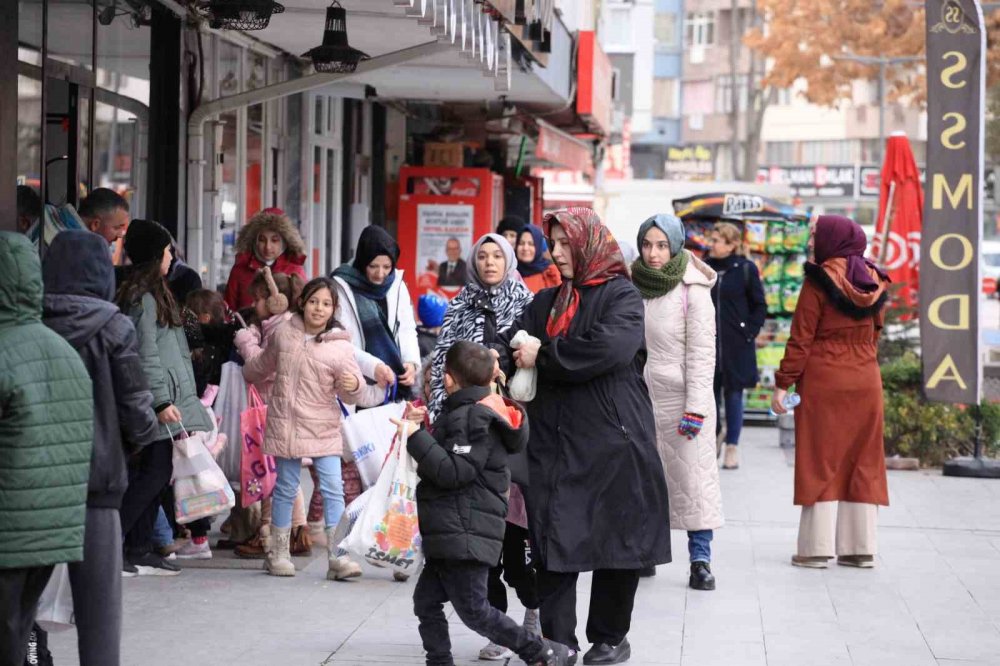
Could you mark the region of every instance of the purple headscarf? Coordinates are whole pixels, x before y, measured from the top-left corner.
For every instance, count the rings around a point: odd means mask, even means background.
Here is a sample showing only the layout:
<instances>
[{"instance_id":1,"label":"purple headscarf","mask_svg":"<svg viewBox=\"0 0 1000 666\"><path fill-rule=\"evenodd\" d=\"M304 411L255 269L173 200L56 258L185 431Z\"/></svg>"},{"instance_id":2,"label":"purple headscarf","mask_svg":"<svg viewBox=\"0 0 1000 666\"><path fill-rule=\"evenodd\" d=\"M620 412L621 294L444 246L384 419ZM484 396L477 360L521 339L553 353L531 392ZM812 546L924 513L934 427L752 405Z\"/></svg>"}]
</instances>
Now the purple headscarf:
<instances>
[{"instance_id":1,"label":"purple headscarf","mask_svg":"<svg viewBox=\"0 0 1000 666\"><path fill-rule=\"evenodd\" d=\"M817 221L814 233L814 251L816 263L820 265L832 258L845 258L847 262L846 276L851 284L861 292L869 293L877 290L880 284L873 279L869 269L873 269L883 279L887 279L885 273L875 264L864 257L867 246L867 238L861 227L851 219L835 215L820 215Z\"/></svg>"}]
</instances>

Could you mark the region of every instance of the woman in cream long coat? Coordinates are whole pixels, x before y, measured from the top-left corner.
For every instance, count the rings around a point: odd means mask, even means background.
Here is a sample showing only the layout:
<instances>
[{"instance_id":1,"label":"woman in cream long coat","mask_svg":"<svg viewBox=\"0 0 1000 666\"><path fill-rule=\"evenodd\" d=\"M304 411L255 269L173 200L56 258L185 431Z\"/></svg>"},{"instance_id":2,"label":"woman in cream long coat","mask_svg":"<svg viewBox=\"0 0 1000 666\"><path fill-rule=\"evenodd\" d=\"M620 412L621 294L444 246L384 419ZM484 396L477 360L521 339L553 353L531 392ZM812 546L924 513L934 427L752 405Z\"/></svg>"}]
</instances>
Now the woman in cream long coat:
<instances>
[{"instance_id":1,"label":"woman in cream long coat","mask_svg":"<svg viewBox=\"0 0 1000 666\"><path fill-rule=\"evenodd\" d=\"M715 313L710 291L716 280L716 273L702 261L683 248L685 230L679 219L671 215L657 215L643 223L638 238L640 257L632 266L633 281L644 297L646 341L648 356L644 372L655 414L658 450L663 464L669 492L671 528L688 530L691 567L689 583L693 589L710 590L715 589L715 580L710 568L712 531L723 524L719 475L716 457L715 431L716 413L713 392L716 343Z\"/></svg>"}]
</instances>

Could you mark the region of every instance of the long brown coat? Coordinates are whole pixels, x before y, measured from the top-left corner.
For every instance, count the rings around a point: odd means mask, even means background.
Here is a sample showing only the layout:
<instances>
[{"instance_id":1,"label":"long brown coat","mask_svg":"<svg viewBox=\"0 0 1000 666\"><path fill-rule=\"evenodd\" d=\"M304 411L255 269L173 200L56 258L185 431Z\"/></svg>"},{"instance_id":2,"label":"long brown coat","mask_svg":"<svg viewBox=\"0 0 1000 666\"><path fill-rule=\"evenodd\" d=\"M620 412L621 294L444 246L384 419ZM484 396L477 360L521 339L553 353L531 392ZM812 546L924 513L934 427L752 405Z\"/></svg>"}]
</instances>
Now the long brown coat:
<instances>
[{"instance_id":1,"label":"long brown coat","mask_svg":"<svg viewBox=\"0 0 1000 666\"><path fill-rule=\"evenodd\" d=\"M795 411L796 445L794 504L811 506L817 502L834 500L889 505L884 455L882 382L877 357L878 340L883 323L882 305L885 301L887 284L883 282L876 292L868 294L855 290L845 277L846 259L830 259L821 267L810 264L793 319L790 339L776 379L778 388L787 389L794 384L803 401Z\"/></svg>"}]
</instances>

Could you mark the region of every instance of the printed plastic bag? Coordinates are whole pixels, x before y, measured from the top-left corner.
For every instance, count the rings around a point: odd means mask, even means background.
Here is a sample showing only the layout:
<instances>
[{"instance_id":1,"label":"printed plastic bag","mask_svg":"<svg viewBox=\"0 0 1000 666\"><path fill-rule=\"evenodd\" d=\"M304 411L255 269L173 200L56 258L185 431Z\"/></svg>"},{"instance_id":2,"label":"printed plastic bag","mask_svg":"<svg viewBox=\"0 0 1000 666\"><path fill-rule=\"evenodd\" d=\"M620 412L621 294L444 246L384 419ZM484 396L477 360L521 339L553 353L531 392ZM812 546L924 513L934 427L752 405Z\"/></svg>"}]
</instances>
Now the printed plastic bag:
<instances>
[{"instance_id":1,"label":"printed plastic bag","mask_svg":"<svg viewBox=\"0 0 1000 666\"><path fill-rule=\"evenodd\" d=\"M64 562L55 566L48 582L39 600L36 622L42 629L48 632L58 632L72 629L75 625L72 591L68 571L68 567Z\"/></svg>"},{"instance_id":2,"label":"printed plastic bag","mask_svg":"<svg viewBox=\"0 0 1000 666\"><path fill-rule=\"evenodd\" d=\"M344 442L359 471L363 488L368 489L376 484L396 433L396 427L389 419L401 419L406 408L406 402L384 404L379 407L359 411L351 414L344 405L340 403L344 418L341 430Z\"/></svg>"},{"instance_id":3,"label":"printed plastic bag","mask_svg":"<svg viewBox=\"0 0 1000 666\"><path fill-rule=\"evenodd\" d=\"M406 437L396 439L377 482L370 491L371 495L347 538L341 543L340 547L364 559L372 565L387 568L411 576L416 572L423 560L415 494L417 482L416 465L406 450Z\"/></svg>"},{"instance_id":4,"label":"printed plastic bag","mask_svg":"<svg viewBox=\"0 0 1000 666\"><path fill-rule=\"evenodd\" d=\"M512 399L524 402L530 402L536 396L537 380L537 370L533 368L528 369L518 368L507 387ZM516 350L528 341L541 342L536 338L531 336L525 331L521 330L517 332L510 342L510 347Z\"/></svg>"},{"instance_id":5,"label":"printed plastic bag","mask_svg":"<svg viewBox=\"0 0 1000 666\"><path fill-rule=\"evenodd\" d=\"M174 437L173 460L173 475L171 480L174 489L176 522L182 524L221 513L235 506L235 495L229 482L209 451L205 441L213 441L217 433L187 433L181 424L182 433Z\"/></svg>"},{"instance_id":6,"label":"printed plastic bag","mask_svg":"<svg viewBox=\"0 0 1000 666\"><path fill-rule=\"evenodd\" d=\"M247 385L243 377L242 366L234 362L228 362L222 365L220 387L215 403L215 411L221 419L220 429L231 443L242 442L241 433L241 415L247 408ZM229 445L219 455L218 463L228 480L237 487L241 482L241 456L242 446Z\"/></svg>"},{"instance_id":7,"label":"printed plastic bag","mask_svg":"<svg viewBox=\"0 0 1000 666\"><path fill-rule=\"evenodd\" d=\"M264 438L267 409L255 387L251 386L248 391L248 408L240 415L241 435L241 506L245 508L256 502L269 497L273 491L277 478L276 465L272 456L264 454L262 447Z\"/></svg>"}]
</instances>

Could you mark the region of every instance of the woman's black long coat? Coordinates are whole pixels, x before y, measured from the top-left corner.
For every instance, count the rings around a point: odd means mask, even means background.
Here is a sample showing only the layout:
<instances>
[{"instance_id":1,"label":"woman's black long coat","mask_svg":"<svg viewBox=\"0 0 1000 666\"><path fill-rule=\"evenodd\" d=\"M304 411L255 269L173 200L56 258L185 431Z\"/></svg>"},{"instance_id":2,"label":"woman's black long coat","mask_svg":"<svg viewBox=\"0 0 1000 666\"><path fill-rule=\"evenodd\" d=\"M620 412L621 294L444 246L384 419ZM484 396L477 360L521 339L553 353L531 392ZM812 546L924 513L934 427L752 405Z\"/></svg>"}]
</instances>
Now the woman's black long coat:
<instances>
[{"instance_id":1,"label":"woman's black long coat","mask_svg":"<svg viewBox=\"0 0 1000 666\"><path fill-rule=\"evenodd\" d=\"M602 569L636 569L671 561L667 487L655 443L655 428L651 403L641 371L645 362L644 309L640 294L628 279L617 277L603 285L580 288L581 302L567 336L550 340L544 329L558 289L540 291L518 321L500 337L501 365L510 377L514 369L512 351L505 344L521 329L543 341L537 360L538 382L536 398L526 406L530 421L528 452L530 484L525 490L531 538L537 558L548 571L575 572Z\"/></svg>"},{"instance_id":2,"label":"woman's black long coat","mask_svg":"<svg viewBox=\"0 0 1000 666\"><path fill-rule=\"evenodd\" d=\"M719 278L711 293L716 308L718 339L716 375L722 374L722 383L729 391L754 388L759 380L755 340L764 324L767 314L765 296L759 273L755 264L745 257L734 255L725 259L711 259L707 262L719 274Z\"/></svg>"}]
</instances>

